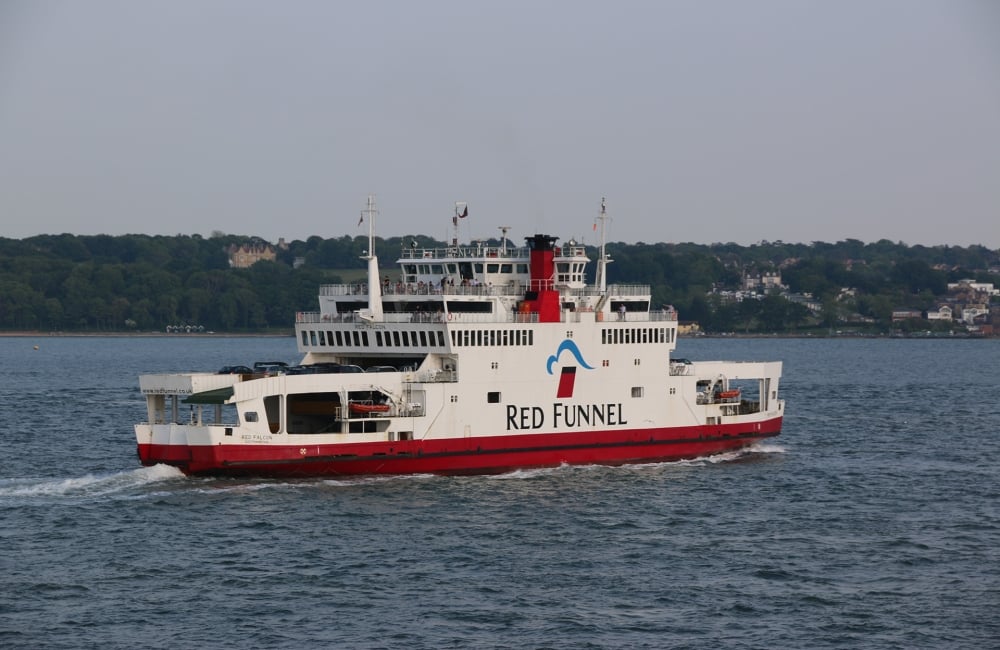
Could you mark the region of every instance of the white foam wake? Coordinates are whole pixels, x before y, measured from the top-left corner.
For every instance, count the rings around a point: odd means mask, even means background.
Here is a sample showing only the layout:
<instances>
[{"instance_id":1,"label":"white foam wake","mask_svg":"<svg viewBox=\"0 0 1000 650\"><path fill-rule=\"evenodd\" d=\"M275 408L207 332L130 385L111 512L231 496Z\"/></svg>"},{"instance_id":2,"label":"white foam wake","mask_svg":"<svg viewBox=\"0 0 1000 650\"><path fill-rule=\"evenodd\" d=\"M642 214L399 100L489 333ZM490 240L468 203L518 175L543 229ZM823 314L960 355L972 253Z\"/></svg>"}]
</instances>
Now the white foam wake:
<instances>
[{"instance_id":1,"label":"white foam wake","mask_svg":"<svg viewBox=\"0 0 1000 650\"><path fill-rule=\"evenodd\" d=\"M675 461L663 464L690 465L695 465L728 463L753 454L773 454L786 453L786 449L782 446L772 443L757 443L746 447L716 454L707 455L687 460Z\"/></svg>"},{"instance_id":2,"label":"white foam wake","mask_svg":"<svg viewBox=\"0 0 1000 650\"><path fill-rule=\"evenodd\" d=\"M745 451L752 453L762 453L773 454L786 453L787 449L783 446L772 442L762 442L751 446Z\"/></svg>"},{"instance_id":3,"label":"white foam wake","mask_svg":"<svg viewBox=\"0 0 1000 650\"><path fill-rule=\"evenodd\" d=\"M104 496L130 490L138 487L183 477L182 472L176 468L164 465L157 465L150 467L143 467L132 470L103 475L90 474L80 477L60 479L40 478L21 478L0 480L0 498L61 497L87 497Z\"/></svg>"}]
</instances>

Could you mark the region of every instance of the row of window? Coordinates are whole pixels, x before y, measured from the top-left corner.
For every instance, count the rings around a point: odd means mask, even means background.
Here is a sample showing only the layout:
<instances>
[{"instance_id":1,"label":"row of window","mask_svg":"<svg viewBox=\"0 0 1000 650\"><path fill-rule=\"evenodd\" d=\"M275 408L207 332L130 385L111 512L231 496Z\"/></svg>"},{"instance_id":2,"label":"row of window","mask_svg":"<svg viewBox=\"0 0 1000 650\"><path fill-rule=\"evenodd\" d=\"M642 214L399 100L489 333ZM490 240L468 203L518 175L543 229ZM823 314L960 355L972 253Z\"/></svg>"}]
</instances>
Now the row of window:
<instances>
[{"instance_id":1,"label":"row of window","mask_svg":"<svg viewBox=\"0 0 1000 650\"><path fill-rule=\"evenodd\" d=\"M456 347L511 346L533 346L533 330L527 329L497 329L483 330L451 330L452 345Z\"/></svg>"},{"instance_id":2,"label":"row of window","mask_svg":"<svg viewBox=\"0 0 1000 650\"><path fill-rule=\"evenodd\" d=\"M406 264L402 266L404 275L425 275L440 276L446 273L453 276L460 274L459 264L455 263L440 264ZM524 263L486 263L485 272L491 274L501 273L506 274L514 273L515 269L518 274L526 275L529 273L528 264ZM469 270L474 271L477 276L482 276L484 272L484 262L462 263L464 275L468 275Z\"/></svg>"},{"instance_id":3,"label":"row of window","mask_svg":"<svg viewBox=\"0 0 1000 650\"><path fill-rule=\"evenodd\" d=\"M602 344L620 344L675 343L676 328L664 327L626 327L624 328L610 328L602 329Z\"/></svg>"},{"instance_id":4,"label":"row of window","mask_svg":"<svg viewBox=\"0 0 1000 650\"><path fill-rule=\"evenodd\" d=\"M364 329L346 331L340 330L301 330L302 346L323 347L370 347L373 337L375 346L380 348L435 347L445 347L445 340L442 331L411 330L396 330L390 331L374 330L374 337L369 336L372 330Z\"/></svg>"},{"instance_id":5,"label":"row of window","mask_svg":"<svg viewBox=\"0 0 1000 650\"><path fill-rule=\"evenodd\" d=\"M585 263L571 263L561 262L556 264L556 282L584 282L584 273Z\"/></svg>"},{"instance_id":6,"label":"row of window","mask_svg":"<svg viewBox=\"0 0 1000 650\"><path fill-rule=\"evenodd\" d=\"M301 330L302 346L323 347L370 347L372 343L370 332L374 334L374 345L379 348L446 347L442 330L425 331L396 330L392 331L357 329L353 330ZM475 330L451 330L451 342L454 347L513 346L533 346L533 333L531 329L479 329ZM601 329L602 344L658 344L675 342L676 329L668 327L626 327Z\"/></svg>"},{"instance_id":7,"label":"row of window","mask_svg":"<svg viewBox=\"0 0 1000 650\"><path fill-rule=\"evenodd\" d=\"M499 391L493 392L487 392L487 402L492 404L501 402L501 394ZM631 387L631 398L644 398L644 387L635 387ZM671 388L671 394L674 394L675 389Z\"/></svg>"}]
</instances>

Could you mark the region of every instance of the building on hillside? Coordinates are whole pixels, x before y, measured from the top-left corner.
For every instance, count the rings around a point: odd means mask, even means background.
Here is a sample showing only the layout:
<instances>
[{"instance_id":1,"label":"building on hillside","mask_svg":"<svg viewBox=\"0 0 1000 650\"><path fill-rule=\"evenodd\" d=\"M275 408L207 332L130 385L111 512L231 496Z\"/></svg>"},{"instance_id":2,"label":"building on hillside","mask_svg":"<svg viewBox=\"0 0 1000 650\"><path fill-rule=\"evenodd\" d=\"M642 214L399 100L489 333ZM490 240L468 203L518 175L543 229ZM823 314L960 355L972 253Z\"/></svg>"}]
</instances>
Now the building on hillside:
<instances>
[{"instance_id":1,"label":"building on hillside","mask_svg":"<svg viewBox=\"0 0 1000 650\"><path fill-rule=\"evenodd\" d=\"M927 312L927 319L931 321L937 320L944 321L953 321L953 310L951 306L946 304L938 305L938 308Z\"/></svg>"},{"instance_id":2,"label":"building on hillside","mask_svg":"<svg viewBox=\"0 0 1000 650\"><path fill-rule=\"evenodd\" d=\"M678 323L678 335L685 336L693 336L702 334L700 325L696 322Z\"/></svg>"},{"instance_id":3,"label":"building on hillside","mask_svg":"<svg viewBox=\"0 0 1000 650\"><path fill-rule=\"evenodd\" d=\"M924 316L920 310L908 308L897 308L892 311L891 322L896 322L914 319L920 319Z\"/></svg>"},{"instance_id":4,"label":"building on hillside","mask_svg":"<svg viewBox=\"0 0 1000 650\"><path fill-rule=\"evenodd\" d=\"M867 266L867 262L862 259L860 260L848 259L844 261L844 266L847 271L852 271L855 265L862 266Z\"/></svg>"},{"instance_id":5,"label":"building on hillside","mask_svg":"<svg viewBox=\"0 0 1000 650\"><path fill-rule=\"evenodd\" d=\"M947 287L948 291L953 293L958 292L971 292L975 294L980 294L984 296L995 296L1000 295L1000 289L996 289L993 283L976 282L970 279L964 279L953 283L948 283Z\"/></svg>"},{"instance_id":6,"label":"building on hillside","mask_svg":"<svg viewBox=\"0 0 1000 650\"><path fill-rule=\"evenodd\" d=\"M781 290L787 288L782 284L780 272L765 272L761 274L754 276L748 274L743 277L743 291L757 291L766 293L773 289Z\"/></svg>"},{"instance_id":7,"label":"building on hillside","mask_svg":"<svg viewBox=\"0 0 1000 650\"><path fill-rule=\"evenodd\" d=\"M276 247L267 242L259 239L255 239L241 244L232 244L226 250L231 268L247 268L262 260L275 261L277 256ZM279 239L278 248L287 248L283 239Z\"/></svg>"},{"instance_id":8,"label":"building on hillside","mask_svg":"<svg viewBox=\"0 0 1000 650\"><path fill-rule=\"evenodd\" d=\"M822 304L810 293L795 294L791 293L787 293L783 296L790 302L805 306L813 316L820 316L822 313Z\"/></svg>"},{"instance_id":9,"label":"building on hillside","mask_svg":"<svg viewBox=\"0 0 1000 650\"><path fill-rule=\"evenodd\" d=\"M985 321L990 312L985 304L968 304L962 309L961 321L969 325L975 324L978 318L979 323Z\"/></svg>"}]
</instances>

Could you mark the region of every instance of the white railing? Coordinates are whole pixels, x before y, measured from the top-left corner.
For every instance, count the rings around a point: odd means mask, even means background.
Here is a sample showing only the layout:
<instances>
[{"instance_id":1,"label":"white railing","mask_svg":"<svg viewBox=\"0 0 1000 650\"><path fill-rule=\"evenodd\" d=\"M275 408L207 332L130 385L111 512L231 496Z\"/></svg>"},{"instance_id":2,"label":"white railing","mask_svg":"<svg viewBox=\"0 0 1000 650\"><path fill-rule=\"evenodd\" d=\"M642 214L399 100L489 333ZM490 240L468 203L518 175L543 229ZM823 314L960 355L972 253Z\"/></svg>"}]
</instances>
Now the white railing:
<instances>
[{"instance_id":1,"label":"white railing","mask_svg":"<svg viewBox=\"0 0 1000 650\"><path fill-rule=\"evenodd\" d=\"M435 283L397 283L384 283L380 291L383 296L424 296L435 295L458 296L500 296L521 295L529 286L529 282L513 282L497 285L452 285L448 284L443 287ZM319 295L326 297L355 296L360 299L366 299L369 293L367 283L320 285ZM651 285L637 285L615 284L609 286L605 293L610 296L642 297L651 295ZM602 292L596 287L562 288L560 292L567 296L580 297L601 296ZM562 285L550 279L541 281L530 281L531 288L536 290Z\"/></svg>"},{"instance_id":2,"label":"white railing","mask_svg":"<svg viewBox=\"0 0 1000 650\"><path fill-rule=\"evenodd\" d=\"M432 296L436 295L459 296L475 296L477 297L522 295L525 290L525 284L514 282L498 285L489 284L469 285L446 285L442 287L438 284L420 283L390 283L383 285L380 293L384 296ZM360 299L368 299L368 283L356 283L354 284L322 285L319 290L319 296L326 297L354 296Z\"/></svg>"},{"instance_id":3,"label":"white railing","mask_svg":"<svg viewBox=\"0 0 1000 650\"><path fill-rule=\"evenodd\" d=\"M537 312L522 313L518 312L500 313L448 312L385 313L379 323L450 324L539 323L539 316ZM620 323L677 322L677 312L670 310L647 312L597 313L587 310L574 311L562 310L559 322L587 322L592 318L608 324ZM302 324L337 324L350 323L363 324L369 322L359 316L357 312L348 312L341 314L322 314L318 312L297 312L296 322Z\"/></svg>"},{"instance_id":4,"label":"white railing","mask_svg":"<svg viewBox=\"0 0 1000 650\"><path fill-rule=\"evenodd\" d=\"M447 320L444 312L422 312L418 311L403 313L384 313L378 323L443 323ZM346 312L342 314L323 314L319 312L296 312L296 323L363 323L370 322L363 318L356 312Z\"/></svg>"},{"instance_id":5,"label":"white railing","mask_svg":"<svg viewBox=\"0 0 1000 650\"><path fill-rule=\"evenodd\" d=\"M404 372L402 379L403 383L436 383L457 382L457 372L446 370L425 370L417 372Z\"/></svg>"},{"instance_id":6,"label":"white railing","mask_svg":"<svg viewBox=\"0 0 1000 650\"><path fill-rule=\"evenodd\" d=\"M434 248L402 248L399 261L408 260L431 260L446 261L453 258L514 259L527 261L530 257L530 249L523 247L512 248L508 247L479 245L481 246L458 246ZM562 259L586 257L586 249L582 246L555 246L553 252L555 259Z\"/></svg>"},{"instance_id":7,"label":"white railing","mask_svg":"<svg viewBox=\"0 0 1000 650\"><path fill-rule=\"evenodd\" d=\"M405 248L401 250L400 260L439 260L444 261L454 258L486 258L521 259L528 260L530 253L527 248L505 248L498 246L480 246L474 247L460 246L458 247L432 248Z\"/></svg>"}]
</instances>

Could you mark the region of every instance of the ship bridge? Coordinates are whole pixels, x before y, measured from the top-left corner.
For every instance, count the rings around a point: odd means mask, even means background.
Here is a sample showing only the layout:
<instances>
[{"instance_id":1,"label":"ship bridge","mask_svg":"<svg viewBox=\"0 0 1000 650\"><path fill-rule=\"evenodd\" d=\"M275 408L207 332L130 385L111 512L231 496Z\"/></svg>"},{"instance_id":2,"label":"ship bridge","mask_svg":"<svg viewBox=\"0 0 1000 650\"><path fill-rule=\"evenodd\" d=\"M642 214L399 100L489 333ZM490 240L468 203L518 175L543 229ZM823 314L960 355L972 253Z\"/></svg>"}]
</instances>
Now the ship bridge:
<instances>
[{"instance_id":1,"label":"ship bridge","mask_svg":"<svg viewBox=\"0 0 1000 650\"><path fill-rule=\"evenodd\" d=\"M530 250L526 247L489 246L480 243L472 246L458 246L439 248L404 248L398 261L401 272L396 288L401 291L410 289L458 287L467 288L494 287L522 288L530 283ZM581 288L586 286L585 268L589 260L584 247L571 240L565 247L556 247L554 259L556 267L554 281L557 286L568 288Z\"/></svg>"}]
</instances>

